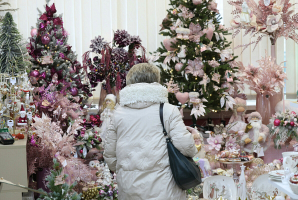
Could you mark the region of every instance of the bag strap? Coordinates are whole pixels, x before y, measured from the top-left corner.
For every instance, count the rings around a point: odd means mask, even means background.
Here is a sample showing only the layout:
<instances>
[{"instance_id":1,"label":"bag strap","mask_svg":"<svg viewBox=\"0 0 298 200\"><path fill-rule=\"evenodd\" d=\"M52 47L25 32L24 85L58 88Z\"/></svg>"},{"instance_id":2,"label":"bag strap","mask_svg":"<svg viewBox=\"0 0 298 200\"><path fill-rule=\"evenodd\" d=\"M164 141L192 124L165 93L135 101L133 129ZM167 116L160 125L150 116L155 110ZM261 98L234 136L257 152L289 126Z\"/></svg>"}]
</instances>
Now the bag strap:
<instances>
[{"instance_id":1,"label":"bag strap","mask_svg":"<svg viewBox=\"0 0 298 200\"><path fill-rule=\"evenodd\" d=\"M160 103L160 120L163 128L163 132L164 136L167 136L168 135L166 130L164 126L163 115L163 111L164 103Z\"/></svg>"}]
</instances>

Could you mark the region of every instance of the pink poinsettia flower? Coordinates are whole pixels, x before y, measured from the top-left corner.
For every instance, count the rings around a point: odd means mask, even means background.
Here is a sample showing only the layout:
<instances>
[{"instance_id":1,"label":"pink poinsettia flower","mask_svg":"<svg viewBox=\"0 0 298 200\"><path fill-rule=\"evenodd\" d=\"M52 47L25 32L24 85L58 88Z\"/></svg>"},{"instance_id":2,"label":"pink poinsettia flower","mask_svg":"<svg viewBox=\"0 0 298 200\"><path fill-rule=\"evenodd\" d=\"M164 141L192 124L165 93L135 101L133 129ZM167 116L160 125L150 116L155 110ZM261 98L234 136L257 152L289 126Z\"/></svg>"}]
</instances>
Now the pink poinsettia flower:
<instances>
[{"instance_id":1,"label":"pink poinsettia flower","mask_svg":"<svg viewBox=\"0 0 298 200\"><path fill-rule=\"evenodd\" d=\"M208 61L208 63L210 66L215 68L216 67L220 66L220 64L215 60L210 60L212 61Z\"/></svg>"},{"instance_id":2,"label":"pink poinsettia flower","mask_svg":"<svg viewBox=\"0 0 298 200\"><path fill-rule=\"evenodd\" d=\"M267 26L267 30L269 33L273 32L283 25L283 21L281 17L281 15L269 15L267 18L266 24Z\"/></svg>"},{"instance_id":3,"label":"pink poinsettia flower","mask_svg":"<svg viewBox=\"0 0 298 200\"><path fill-rule=\"evenodd\" d=\"M236 142L236 138L234 138L231 136L230 136L225 145L226 146L226 150L230 150L235 149L237 145Z\"/></svg>"},{"instance_id":4,"label":"pink poinsettia flower","mask_svg":"<svg viewBox=\"0 0 298 200\"><path fill-rule=\"evenodd\" d=\"M243 72L245 73L243 74L246 78L247 79L253 79L257 76L259 71L259 67L253 66L254 65L249 65L246 67L245 68Z\"/></svg>"},{"instance_id":5,"label":"pink poinsettia flower","mask_svg":"<svg viewBox=\"0 0 298 200\"><path fill-rule=\"evenodd\" d=\"M219 13L219 10L217 8L217 3L216 3L213 1L209 2L211 1L209 1L208 9L217 13Z\"/></svg>"},{"instance_id":6,"label":"pink poinsettia flower","mask_svg":"<svg viewBox=\"0 0 298 200\"><path fill-rule=\"evenodd\" d=\"M215 135L215 137L210 136L207 140L207 141L210 145L211 149L210 147L210 150L214 149L218 151L220 150L223 137L221 136L223 135Z\"/></svg>"},{"instance_id":7,"label":"pink poinsettia flower","mask_svg":"<svg viewBox=\"0 0 298 200\"><path fill-rule=\"evenodd\" d=\"M201 77L205 74L204 73L203 69L204 65L202 61L200 59L196 58L195 60L188 60L188 65L185 69L185 73L189 73L193 74L193 76L197 77L197 76Z\"/></svg>"}]
</instances>

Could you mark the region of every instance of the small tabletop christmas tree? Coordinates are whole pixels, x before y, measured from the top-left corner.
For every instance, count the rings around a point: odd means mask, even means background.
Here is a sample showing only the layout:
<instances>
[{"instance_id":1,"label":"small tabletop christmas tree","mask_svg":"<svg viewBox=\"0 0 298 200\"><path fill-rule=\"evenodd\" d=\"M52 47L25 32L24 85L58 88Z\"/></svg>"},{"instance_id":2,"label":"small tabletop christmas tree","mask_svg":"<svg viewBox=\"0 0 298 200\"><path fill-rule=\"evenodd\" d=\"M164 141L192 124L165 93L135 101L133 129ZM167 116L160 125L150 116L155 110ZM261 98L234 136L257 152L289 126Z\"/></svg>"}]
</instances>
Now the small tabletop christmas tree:
<instances>
[{"instance_id":1,"label":"small tabletop christmas tree","mask_svg":"<svg viewBox=\"0 0 298 200\"><path fill-rule=\"evenodd\" d=\"M8 11L3 18L0 30L0 45L1 43L0 50L0 73L5 73L9 74L13 76L21 73L22 72L24 73L26 68L25 57L26 50L21 42L22 41L22 37L19 32L17 28L17 25L14 23L12 15Z\"/></svg>"},{"instance_id":2,"label":"small tabletop christmas tree","mask_svg":"<svg viewBox=\"0 0 298 200\"><path fill-rule=\"evenodd\" d=\"M193 109L191 113L196 118L205 114L205 112L223 110L225 105L226 110L233 107L234 101L232 97L237 89L236 85L242 86L235 75L238 69L234 61L235 58L225 37L228 33L227 29L220 23L219 11L217 9L217 5L214 0L170 0L170 8L166 17L163 21L161 26L162 28L160 34L171 37L164 39L162 47L157 49L157 52L153 53L152 60L156 62L160 63L161 77L163 84L167 83L168 89L170 93L169 98L170 103L178 105L178 101L182 104L189 102Z\"/></svg>"},{"instance_id":3,"label":"small tabletop christmas tree","mask_svg":"<svg viewBox=\"0 0 298 200\"><path fill-rule=\"evenodd\" d=\"M62 15L57 16L56 12L55 3L50 6L46 5L46 12L42 13L40 11L40 16L37 23L37 28L33 28L31 31L31 38L27 48L29 53L32 58L31 60L34 65L30 73L30 79L32 86L39 87L43 86L46 87L51 83L56 85L57 90L67 93L71 99L71 97L80 96L80 102L90 96L91 96L88 85L82 83L84 77L83 76L85 72L78 61L76 54L72 51L71 46L67 44L68 34L63 26ZM53 80L54 74L57 74L57 79ZM48 4L49 0L47 0Z\"/></svg>"}]
</instances>

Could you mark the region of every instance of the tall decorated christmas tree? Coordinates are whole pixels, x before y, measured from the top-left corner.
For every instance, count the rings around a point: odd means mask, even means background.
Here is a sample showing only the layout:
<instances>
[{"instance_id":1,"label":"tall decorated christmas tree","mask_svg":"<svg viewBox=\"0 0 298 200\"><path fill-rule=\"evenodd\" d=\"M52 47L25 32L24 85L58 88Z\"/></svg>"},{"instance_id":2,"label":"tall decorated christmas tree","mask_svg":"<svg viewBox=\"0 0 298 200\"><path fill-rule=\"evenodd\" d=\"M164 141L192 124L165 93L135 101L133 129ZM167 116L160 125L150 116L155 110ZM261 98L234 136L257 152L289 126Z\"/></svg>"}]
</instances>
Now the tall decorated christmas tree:
<instances>
[{"instance_id":1,"label":"tall decorated christmas tree","mask_svg":"<svg viewBox=\"0 0 298 200\"><path fill-rule=\"evenodd\" d=\"M68 38L68 34L63 26L62 15L57 16L55 6L53 3L51 6L45 5L46 12L42 13L41 11L37 23L37 28L32 28L30 42L27 48L32 60L33 66L30 73L30 80L32 85L36 87L47 87L50 83L55 84L58 91L61 91L68 95L69 98L78 97L80 102L87 99L87 96L91 96L88 85L83 83L85 71L77 60L77 55L72 51L71 47L67 42ZM49 0L47 0L48 4Z\"/></svg>"},{"instance_id":2,"label":"tall decorated christmas tree","mask_svg":"<svg viewBox=\"0 0 298 200\"><path fill-rule=\"evenodd\" d=\"M171 8L167 10L167 16L162 22L160 34L168 37L163 41L162 46L153 53L152 60L158 63L161 70L161 79L163 83L167 85L170 93L169 98L170 103L175 104L182 104L182 108L188 106L192 108L191 114L196 118L203 115L207 112L232 108L234 101L233 97L237 92L237 88L242 86L235 75L238 69L234 60L233 51L229 48L230 44L225 37L228 33L227 29L220 23L220 17L217 5L214 0L170 0L170 4Z\"/></svg>"},{"instance_id":3,"label":"tall decorated christmas tree","mask_svg":"<svg viewBox=\"0 0 298 200\"><path fill-rule=\"evenodd\" d=\"M22 37L19 32L11 14L7 12L4 17L1 24L0 31L0 45L1 43L0 50L0 73L7 73L11 75L16 75L20 73L24 73L26 69L26 64L25 59L26 55L26 49L22 43Z\"/></svg>"}]
</instances>

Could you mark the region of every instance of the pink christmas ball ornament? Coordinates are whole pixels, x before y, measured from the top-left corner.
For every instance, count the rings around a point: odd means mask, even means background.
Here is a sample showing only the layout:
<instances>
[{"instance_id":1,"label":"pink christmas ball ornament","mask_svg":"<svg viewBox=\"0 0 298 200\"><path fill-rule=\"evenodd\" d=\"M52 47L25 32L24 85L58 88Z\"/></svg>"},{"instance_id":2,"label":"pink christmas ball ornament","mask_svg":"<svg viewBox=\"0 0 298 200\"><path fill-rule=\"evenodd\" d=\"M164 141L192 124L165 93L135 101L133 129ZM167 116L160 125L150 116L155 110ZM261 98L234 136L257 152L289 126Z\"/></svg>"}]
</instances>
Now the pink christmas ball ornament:
<instances>
[{"instance_id":1,"label":"pink christmas ball ornament","mask_svg":"<svg viewBox=\"0 0 298 200\"><path fill-rule=\"evenodd\" d=\"M274 122L274 126L279 126L281 121L279 119L275 119Z\"/></svg>"},{"instance_id":2,"label":"pink christmas ball ornament","mask_svg":"<svg viewBox=\"0 0 298 200\"><path fill-rule=\"evenodd\" d=\"M172 43L176 44L177 41L176 38L167 38L163 40L163 43L165 47L168 51L173 51L176 49L171 47L173 44Z\"/></svg>"},{"instance_id":3,"label":"pink christmas ball ornament","mask_svg":"<svg viewBox=\"0 0 298 200\"><path fill-rule=\"evenodd\" d=\"M197 5L202 3L202 0L194 0L192 1L194 5Z\"/></svg>"},{"instance_id":4,"label":"pink christmas ball ornament","mask_svg":"<svg viewBox=\"0 0 298 200\"><path fill-rule=\"evenodd\" d=\"M78 89L76 88L72 88L71 87L70 92L72 96L77 96L78 94Z\"/></svg>"},{"instance_id":5,"label":"pink christmas ball ornament","mask_svg":"<svg viewBox=\"0 0 298 200\"><path fill-rule=\"evenodd\" d=\"M183 65L182 63L177 63L175 66L175 70L178 71L180 71L182 69Z\"/></svg>"},{"instance_id":6,"label":"pink christmas ball ornament","mask_svg":"<svg viewBox=\"0 0 298 200\"><path fill-rule=\"evenodd\" d=\"M293 127L295 124L292 120L290 123L290 127L291 125Z\"/></svg>"},{"instance_id":7,"label":"pink christmas ball ornament","mask_svg":"<svg viewBox=\"0 0 298 200\"><path fill-rule=\"evenodd\" d=\"M31 32L30 33L32 37L36 36L38 32L36 28L31 29Z\"/></svg>"},{"instance_id":8,"label":"pink christmas ball ornament","mask_svg":"<svg viewBox=\"0 0 298 200\"><path fill-rule=\"evenodd\" d=\"M48 35L44 35L44 37L43 35L41 39L43 44L45 45L49 44L50 40L50 37Z\"/></svg>"},{"instance_id":9,"label":"pink christmas ball ornament","mask_svg":"<svg viewBox=\"0 0 298 200\"><path fill-rule=\"evenodd\" d=\"M33 70L32 72L31 70L30 76L37 77L39 77L40 74L38 70Z\"/></svg>"}]
</instances>

